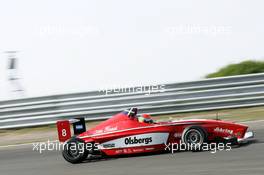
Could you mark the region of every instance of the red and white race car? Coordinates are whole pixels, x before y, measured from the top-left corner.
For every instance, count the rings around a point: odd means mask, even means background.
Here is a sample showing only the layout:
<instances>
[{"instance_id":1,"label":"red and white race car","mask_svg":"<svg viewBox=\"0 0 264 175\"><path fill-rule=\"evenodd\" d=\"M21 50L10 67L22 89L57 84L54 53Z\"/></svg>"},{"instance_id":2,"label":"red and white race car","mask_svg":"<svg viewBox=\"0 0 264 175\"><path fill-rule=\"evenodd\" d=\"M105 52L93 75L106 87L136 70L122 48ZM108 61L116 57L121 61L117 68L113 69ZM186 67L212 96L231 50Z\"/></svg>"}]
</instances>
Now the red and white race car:
<instances>
[{"instance_id":1,"label":"red and white race car","mask_svg":"<svg viewBox=\"0 0 264 175\"><path fill-rule=\"evenodd\" d=\"M155 152L165 152L169 145L182 143L194 145L201 145L205 143L209 143L216 142L238 144L254 136L253 132L249 131L247 126L240 124L220 120L198 119L185 120L162 122L154 122L149 115L137 115L137 108L130 108L114 116L91 129L75 136L71 137L68 133L70 133L69 125L69 121L61 121L57 122L60 141L64 141L63 157L70 163L78 163L94 155L109 156L115 156L129 154L135 154Z\"/></svg>"}]
</instances>

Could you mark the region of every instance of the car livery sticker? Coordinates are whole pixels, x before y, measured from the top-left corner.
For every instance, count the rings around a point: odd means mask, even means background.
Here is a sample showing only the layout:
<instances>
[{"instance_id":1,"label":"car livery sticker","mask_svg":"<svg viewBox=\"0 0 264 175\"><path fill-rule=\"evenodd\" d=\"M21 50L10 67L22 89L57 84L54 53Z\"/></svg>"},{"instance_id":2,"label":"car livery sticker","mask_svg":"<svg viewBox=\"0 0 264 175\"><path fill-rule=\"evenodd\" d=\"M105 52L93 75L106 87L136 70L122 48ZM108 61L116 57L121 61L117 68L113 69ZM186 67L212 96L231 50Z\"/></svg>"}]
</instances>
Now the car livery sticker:
<instances>
[{"instance_id":1,"label":"car livery sticker","mask_svg":"<svg viewBox=\"0 0 264 175\"><path fill-rule=\"evenodd\" d=\"M214 129L215 132L227 133L228 134L233 134L233 130L225 129L217 127L217 128Z\"/></svg>"},{"instance_id":2,"label":"car livery sticker","mask_svg":"<svg viewBox=\"0 0 264 175\"><path fill-rule=\"evenodd\" d=\"M134 147L141 146L145 146L162 144L166 143L168 139L169 133L149 133L145 134L133 135L116 139L100 144L101 149L106 149L121 148Z\"/></svg>"}]
</instances>

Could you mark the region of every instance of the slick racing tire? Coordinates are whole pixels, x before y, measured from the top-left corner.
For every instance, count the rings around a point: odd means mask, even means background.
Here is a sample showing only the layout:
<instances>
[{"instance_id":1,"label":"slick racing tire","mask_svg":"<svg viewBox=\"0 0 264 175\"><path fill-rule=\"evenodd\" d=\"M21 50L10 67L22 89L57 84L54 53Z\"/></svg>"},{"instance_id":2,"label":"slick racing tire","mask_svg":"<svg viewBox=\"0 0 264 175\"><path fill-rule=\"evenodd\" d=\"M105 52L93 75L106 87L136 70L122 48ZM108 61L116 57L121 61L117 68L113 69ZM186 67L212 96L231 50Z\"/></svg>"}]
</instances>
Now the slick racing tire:
<instances>
[{"instance_id":1,"label":"slick racing tire","mask_svg":"<svg viewBox=\"0 0 264 175\"><path fill-rule=\"evenodd\" d=\"M84 142L80 139L76 138L73 138L71 139L65 143L64 148L62 154L65 160L69 162L74 164L79 163L83 161L87 158L89 152L90 151L86 150L86 146Z\"/></svg>"},{"instance_id":2,"label":"slick racing tire","mask_svg":"<svg viewBox=\"0 0 264 175\"><path fill-rule=\"evenodd\" d=\"M205 130L201 127L197 126L190 126L192 127L188 127L183 131L182 138L182 142L186 145L186 149L188 150L191 149L191 151L202 151L202 147L203 145L207 140L207 134Z\"/></svg>"}]
</instances>

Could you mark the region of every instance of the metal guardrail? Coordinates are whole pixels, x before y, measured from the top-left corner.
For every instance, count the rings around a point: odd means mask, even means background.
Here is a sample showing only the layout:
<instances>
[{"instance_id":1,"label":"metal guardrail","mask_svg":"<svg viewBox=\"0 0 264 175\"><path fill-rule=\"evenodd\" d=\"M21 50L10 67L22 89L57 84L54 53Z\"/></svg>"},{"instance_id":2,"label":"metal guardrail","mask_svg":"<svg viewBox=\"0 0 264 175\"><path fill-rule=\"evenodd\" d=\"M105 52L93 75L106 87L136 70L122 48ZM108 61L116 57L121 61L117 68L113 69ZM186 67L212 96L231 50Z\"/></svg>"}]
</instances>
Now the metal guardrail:
<instances>
[{"instance_id":1,"label":"metal guardrail","mask_svg":"<svg viewBox=\"0 0 264 175\"><path fill-rule=\"evenodd\" d=\"M181 112L200 111L207 110L255 106L264 105L264 73L220 78L207 79L196 81L188 82L165 84L165 92L158 92L148 95L144 92L130 93L119 93L112 92L107 95L102 91L95 91L80 93L29 98L4 101L0 101L0 129L43 125L55 123L57 120L83 116L88 120L92 120L105 119L122 110L129 107L134 106L139 108L141 113L149 113L154 115L163 114L169 114Z\"/></svg>"}]
</instances>

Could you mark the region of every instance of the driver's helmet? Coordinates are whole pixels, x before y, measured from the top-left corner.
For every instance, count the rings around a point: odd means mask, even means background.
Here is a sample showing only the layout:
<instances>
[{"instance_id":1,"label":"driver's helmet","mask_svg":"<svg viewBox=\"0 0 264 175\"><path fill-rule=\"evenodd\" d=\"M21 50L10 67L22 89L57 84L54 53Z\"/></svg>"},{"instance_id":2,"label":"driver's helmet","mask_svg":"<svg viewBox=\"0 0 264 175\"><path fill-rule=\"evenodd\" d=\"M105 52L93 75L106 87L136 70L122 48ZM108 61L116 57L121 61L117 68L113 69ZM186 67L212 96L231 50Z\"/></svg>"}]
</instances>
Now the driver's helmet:
<instances>
[{"instance_id":1,"label":"driver's helmet","mask_svg":"<svg viewBox=\"0 0 264 175\"><path fill-rule=\"evenodd\" d=\"M153 120L152 120L150 115L148 114L143 114L138 117L138 121L142 123L144 122L145 123L153 123Z\"/></svg>"},{"instance_id":2,"label":"driver's helmet","mask_svg":"<svg viewBox=\"0 0 264 175\"><path fill-rule=\"evenodd\" d=\"M148 114L142 114L141 116L145 118L146 119L151 119L151 116Z\"/></svg>"}]
</instances>

